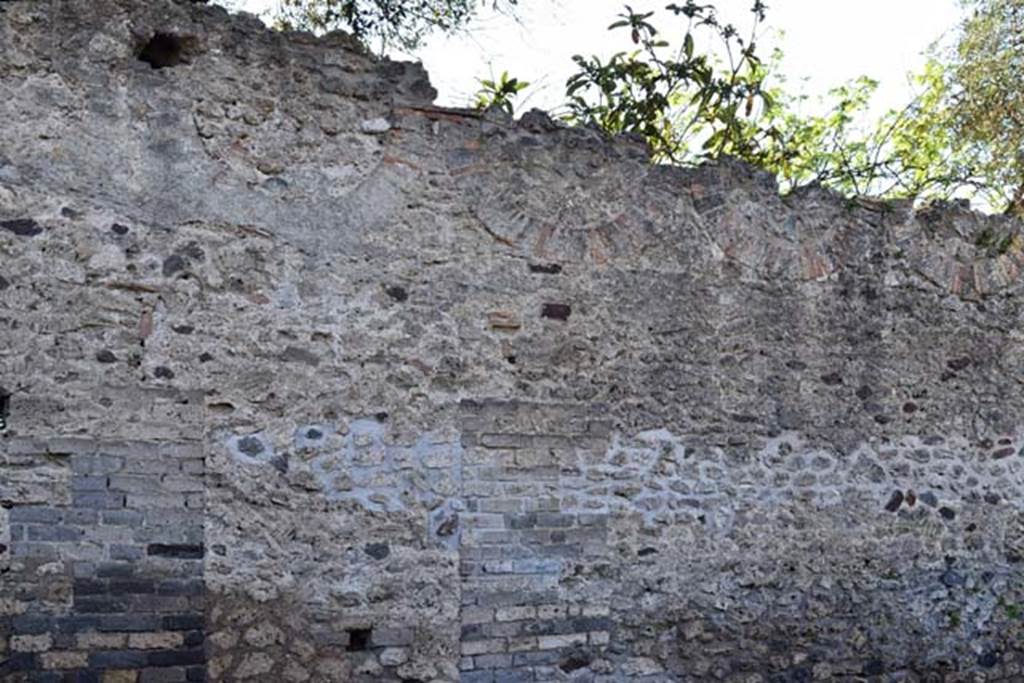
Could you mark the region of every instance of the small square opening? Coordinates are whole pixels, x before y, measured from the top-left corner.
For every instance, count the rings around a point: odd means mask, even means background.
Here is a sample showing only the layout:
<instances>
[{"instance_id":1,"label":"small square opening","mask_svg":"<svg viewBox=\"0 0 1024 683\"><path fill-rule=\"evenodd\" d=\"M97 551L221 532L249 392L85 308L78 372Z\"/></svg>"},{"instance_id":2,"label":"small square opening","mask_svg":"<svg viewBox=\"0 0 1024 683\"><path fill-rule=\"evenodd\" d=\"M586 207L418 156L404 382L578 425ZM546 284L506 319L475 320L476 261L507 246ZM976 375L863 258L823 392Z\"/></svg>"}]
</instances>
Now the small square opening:
<instances>
[{"instance_id":1,"label":"small square opening","mask_svg":"<svg viewBox=\"0 0 1024 683\"><path fill-rule=\"evenodd\" d=\"M353 652L364 651L368 651L372 633L372 629L368 628L354 628L347 631L349 637L347 651Z\"/></svg>"}]
</instances>

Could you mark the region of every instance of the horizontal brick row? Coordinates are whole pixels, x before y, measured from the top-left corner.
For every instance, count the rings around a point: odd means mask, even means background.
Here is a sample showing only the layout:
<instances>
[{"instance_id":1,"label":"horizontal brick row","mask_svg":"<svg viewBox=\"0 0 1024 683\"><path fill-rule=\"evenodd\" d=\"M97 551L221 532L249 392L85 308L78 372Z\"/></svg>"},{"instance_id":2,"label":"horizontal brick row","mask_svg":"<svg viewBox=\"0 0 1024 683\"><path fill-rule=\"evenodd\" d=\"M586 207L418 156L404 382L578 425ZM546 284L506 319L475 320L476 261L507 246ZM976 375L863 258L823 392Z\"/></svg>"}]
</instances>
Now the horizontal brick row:
<instances>
[{"instance_id":1,"label":"horizontal brick row","mask_svg":"<svg viewBox=\"0 0 1024 683\"><path fill-rule=\"evenodd\" d=\"M193 631L203 630L204 618L202 613L189 612L170 614L105 614L58 616L50 616L34 614L19 615L11 618L11 629L14 634L74 634L94 631L99 632Z\"/></svg>"},{"instance_id":2,"label":"horizontal brick row","mask_svg":"<svg viewBox=\"0 0 1024 683\"><path fill-rule=\"evenodd\" d=\"M531 619L516 621L469 624L462 624L461 639L464 644L470 641L529 636L562 636L592 632L610 632L613 628L613 624L609 616L583 616L571 618L542 621Z\"/></svg>"},{"instance_id":3,"label":"horizontal brick row","mask_svg":"<svg viewBox=\"0 0 1024 683\"><path fill-rule=\"evenodd\" d=\"M536 548L537 546L550 545L580 544L590 542L594 542L603 544L606 538L607 529L599 527L590 527L586 528L548 529L471 529L464 531L464 541L469 545L490 545L523 544Z\"/></svg>"},{"instance_id":4,"label":"horizontal brick row","mask_svg":"<svg viewBox=\"0 0 1024 683\"><path fill-rule=\"evenodd\" d=\"M76 579L73 583L73 589L76 596L103 594L152 594L174 596L195 596L202 595L204 586L201 579L185 580L153 579L105 580L97 579Z\"/></svg>"},{"instance_id":5,"label":"horizontal brick row","mask_svg":"<svg viewBox=\"0 0 1024 683\"><path fill-rule=\"evenodd\" d=\"M565 528L580 526L607 526L607 514L582 514L547 511L531 511L523 512L518 509L497 511L471 511L460 516L460 520L464 528L479 529L506 529ZM517 509L520 505L508 505ZM516 499L516 503L522 502Z\"/></svg>"},{"instance_id":6,"label":"horizontal brick row","mask_svg":"<svg viewBox=\"0 0 1024 683\"><path fill-rule=\"evenodd\" d=\"M201 648L150 653L132 651L88 653L75 652L15 653L0 663L0 676L29 673L34 683L66 683L69 679L78 682L101 683L104 679L104 671L111 669L139 669L138 683L164 683L174 681L202 682L206 680L206 668L204 664L204 654ZM46 670L70 670L72 679L57 671Z\"/></svg>"}]
</instances>

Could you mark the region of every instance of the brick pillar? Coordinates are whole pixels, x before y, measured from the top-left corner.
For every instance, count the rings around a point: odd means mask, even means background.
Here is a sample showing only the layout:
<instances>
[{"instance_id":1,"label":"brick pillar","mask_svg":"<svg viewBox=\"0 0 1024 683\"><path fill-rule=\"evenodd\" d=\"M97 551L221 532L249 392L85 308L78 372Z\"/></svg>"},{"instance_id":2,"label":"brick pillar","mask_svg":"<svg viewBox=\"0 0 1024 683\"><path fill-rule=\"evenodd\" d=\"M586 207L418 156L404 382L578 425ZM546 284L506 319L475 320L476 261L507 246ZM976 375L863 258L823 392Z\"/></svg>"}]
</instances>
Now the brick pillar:
<instances>
[{"instance_id":1,"label":"brick pillar","mask_svg":"<svg viewBox=\"0 0 1024 683\"><path fill-rule=\"evenodd\" d=\"M177 680L199 681L205 679L203 557L204 459L199 445L132 441L107 442L82 439L7 440L2 444L9 481L0 487L10 536L10 571L0 595L24 608L8 621L10 650L0 677L38 681L81 680Z\"/></svg>"},{"instance_id":2,"label":"brick pillar","mask_svg":"<svg viewBox=\"0 0 1024 683\"><path fill-rule=\"evenodd\" d=\"M567 672L586 665L610 640L608 596L599 583L574 581L581 569L599 563L607 554L607 511L582 509L571 487L581 467L606 452L607 430L599 420L589 419L585 407L504 401L468 402L462 403L463 461L463 492L467 511L461 518L460 550L462 591L461 671L463 683L553 680L555 667Z\"/></svg>"}]
</instances>

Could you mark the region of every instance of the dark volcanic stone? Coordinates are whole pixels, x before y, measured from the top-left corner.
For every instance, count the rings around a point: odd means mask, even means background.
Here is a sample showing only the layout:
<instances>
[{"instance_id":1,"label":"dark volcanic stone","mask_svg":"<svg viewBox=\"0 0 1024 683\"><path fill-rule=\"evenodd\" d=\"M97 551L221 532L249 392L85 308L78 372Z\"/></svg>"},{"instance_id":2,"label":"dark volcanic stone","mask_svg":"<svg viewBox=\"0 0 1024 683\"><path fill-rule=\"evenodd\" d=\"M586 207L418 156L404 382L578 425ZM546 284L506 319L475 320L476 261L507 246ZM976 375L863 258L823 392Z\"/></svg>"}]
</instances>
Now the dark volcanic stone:
<instances>
[{"instance_id":1,"label":"dark volcanic stone","mask_svg":"<svg viewBox=\"0 0 1024 683\"><path fill-rule=\"evenodd\" d=\"M41 234L43 231L42 227L33 219L14 219L16 220L0 221L0 228L10 232L17 236L26 237L32 237Z\"/></svg>"},{"instance_id":2,"label":"dark volcanic stone","mask_svg":"<svg viewBox=\"0 0 1024 683\"><path fill-rule=\"evenodd\" d=\"M264 443L259 439L252 436L248 436L241 438L238 442L238 450L244 454L254 458L264 452Z\"/></svg>"},{"instance_id":3,"label":"dark volcanic stone","mask_svg":"<svg viewBox=\"0 0 1024 683\"><path fill-rule=\"evenodd\" d=\"M109 350L104 349L96 353L96 360L102 363L113 363L117 362L117 357Z\"/></svg>"},{"instance_id":4,"label":"dark volcanic stone","mask_svg":"<svg viewBox=\"0 0 1024 683\"><path fill-rule=\"evenodd\" d=\"M895 512L900 508L904 501L904 492L896 490L891 496L884 509L889 512Z\"/></svg>"},{"instance_id":5,"label":"dark volcanic stone","mask_svg":"<svg viewBox=\"0 0 1024 683\"><path fill-rule=\"evenodd\" d=\"M163 275L169 277L182 270L186 267L186 261L179 255L175 254L166 258L163 263L162 270Z\"/></svg>"},{"instance_id":6,"label":"dark volcanic stone","mask_svg":"<svg viewBox=\"0 0 1024 683\"><path fill-rule=\"evenodd\" d=\"M369 543L364 546L364 552L371 557L378 560L384 559L390 555L390 546L386 543Z\"/></svg>"}]
</instances>

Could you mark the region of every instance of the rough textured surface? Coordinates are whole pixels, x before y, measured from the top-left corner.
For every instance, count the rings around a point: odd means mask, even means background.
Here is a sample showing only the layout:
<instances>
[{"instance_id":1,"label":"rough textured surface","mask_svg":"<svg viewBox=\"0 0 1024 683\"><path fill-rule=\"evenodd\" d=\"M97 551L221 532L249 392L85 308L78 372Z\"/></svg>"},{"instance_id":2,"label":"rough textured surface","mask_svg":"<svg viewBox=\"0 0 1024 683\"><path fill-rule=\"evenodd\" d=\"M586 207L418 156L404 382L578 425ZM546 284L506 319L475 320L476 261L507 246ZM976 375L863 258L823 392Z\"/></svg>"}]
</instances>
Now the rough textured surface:
<instances>
[{"instance_id":1,"label":"rough textured surface","mask_svg":"<svg viewBox=\"0 0 1024 683\"><path fill-rule=\"evenodd\" d=\"M192 2L0 2L0 503L0 670L5 680L592 681L1022 680L1024 676L1024 428L1021 225L947 205L914 214L907 206L846 200L813 189L780 199L769 177L727 162L690 171L648 165L642 146L556 125L535 113L516 123L430 106L433 92L419 66L373 61L345 38L273 35L255 21Z\"/></svg>"}]
</instances>

